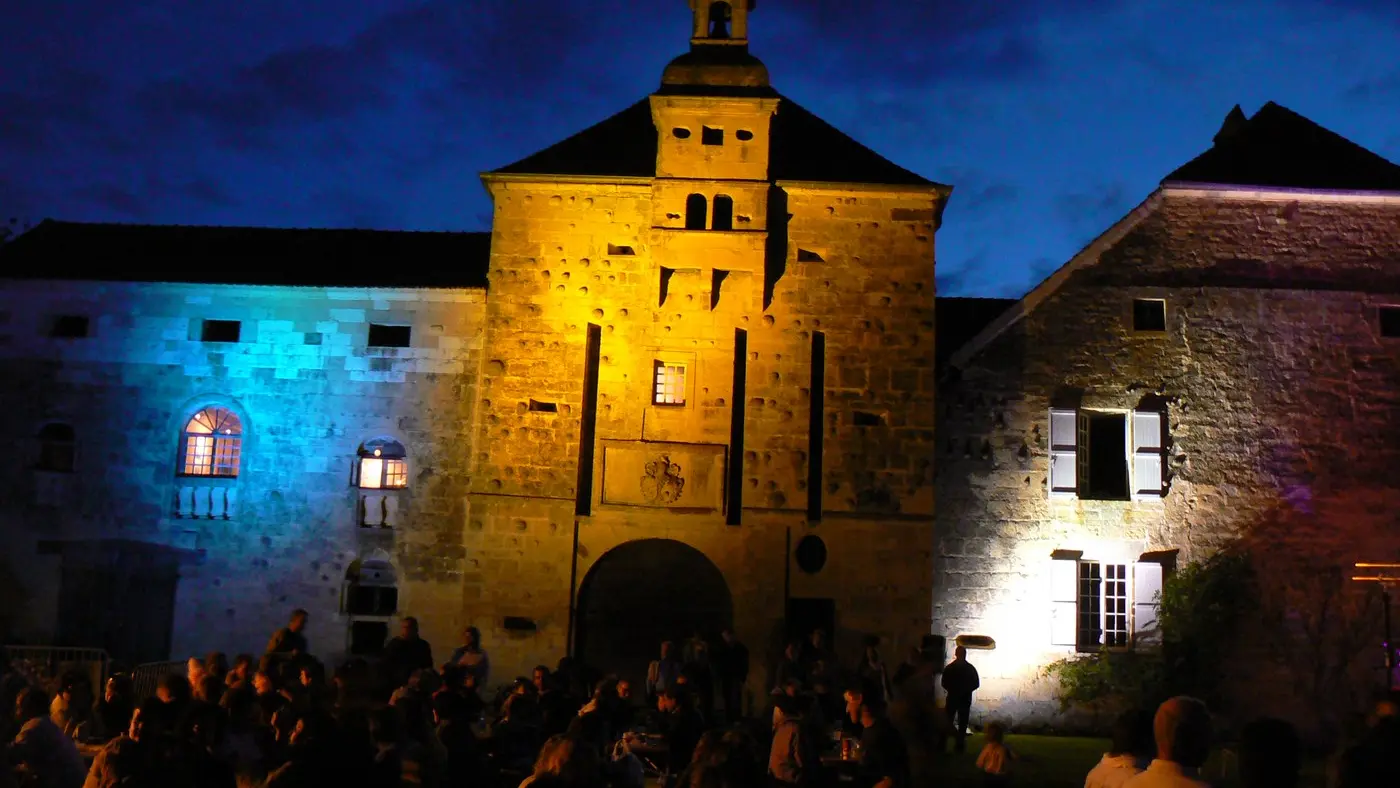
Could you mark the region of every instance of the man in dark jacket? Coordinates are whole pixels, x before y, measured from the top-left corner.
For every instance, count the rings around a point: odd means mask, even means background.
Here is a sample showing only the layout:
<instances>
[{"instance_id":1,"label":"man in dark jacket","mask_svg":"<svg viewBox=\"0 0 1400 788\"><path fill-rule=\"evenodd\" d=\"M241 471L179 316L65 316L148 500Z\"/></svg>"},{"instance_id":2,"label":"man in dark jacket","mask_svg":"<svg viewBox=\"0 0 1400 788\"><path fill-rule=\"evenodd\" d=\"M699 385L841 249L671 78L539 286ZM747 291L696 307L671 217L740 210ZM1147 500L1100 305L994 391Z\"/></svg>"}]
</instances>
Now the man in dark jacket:
<instances>
[{"instance_id":1,"label":"man in dark jacket","mask_svg":"<svg viewBox=\"0 0 1400 788\"><path fill-rule=\"evenodd\" d=\"M741 719L743 712L743 691L748 677L750 658L749 650L735 635L730 629L725 629L722 633L723 646L718 656L717 667L726 719L732 723Z\"/></svg>"},{"instance_id":2,"label":"man in dark jacket","mask_svg":"<svg viewBox=\"0 0 1400 788\"><path fill-rule=\"evenodd\" d=\"M955 650L955 659L945 667L942 678L942 685L946 692L946 710L955 733L955 751L959 753L965 752L966 747L965 742L973 693L981 686L977 670L967 660L967 649L959 645Z\"/></svg>"},{"instance_id":3,"label":"man in dark jacket","mask_svg":"<svg viewBox=\"0 0 1400 788\"><path fill-rule=\"evenodd\" d=\"M432 659L431 646L427 641L420 637L418 620L411 616L403 619L401 623L401 634L389 640L385 645L382 657L395 688L404 686L415 670L432 670L435 666Z\"/></svg>"},{"instance_id":4,"label":"man in dark jacket","mask_svg":"<svg viewBox=\"0 0 1400 788\"><path fill-rule=\"evenodd\" d=\"M266 652L285 658L298 658L304 656L308 653L307 641L304 632L309 616L306 610L298 609L292 613L288 626L278 630L269 641Z\"/></svg>"}]
</instances>

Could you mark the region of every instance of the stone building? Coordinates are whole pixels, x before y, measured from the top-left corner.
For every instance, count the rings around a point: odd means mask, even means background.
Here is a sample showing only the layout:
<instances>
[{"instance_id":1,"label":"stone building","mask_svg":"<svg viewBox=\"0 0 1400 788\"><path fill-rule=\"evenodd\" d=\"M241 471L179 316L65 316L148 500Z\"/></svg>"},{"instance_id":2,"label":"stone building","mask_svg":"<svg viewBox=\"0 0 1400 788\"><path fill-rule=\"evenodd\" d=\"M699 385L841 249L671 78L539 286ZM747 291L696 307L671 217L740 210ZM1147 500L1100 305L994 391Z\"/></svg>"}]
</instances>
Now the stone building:
<instances>
[{"instance_id":1,"label":"stone building","mask_svg":"<svg viewBox=\"0 0 1400 788\"><path fill-rule=\"evenodd\" d=\"M27 601L13 628L29 640L103 645L125 660L258 648L293 606L310 609L312 650L330 657L374 647L398 615L414 614L441 655L467 625L480 627L500 680L573 652L603 667L637 671L665 639L733 627L755 652L754 687L765 681L764 656L792 632L828 629L847 659L873 634L895 655L930 632L934 489L934 237L950 189L892 164L779 94L747 44L752 3L694 2L691 49L667 66L658 92L552 147L482 176L496 206L489 240L486 235L91 225L45 222L4 249L0 355L8 389L0 423L26 443L0 479L6 559Z\"/></svg>"},{"instance_id":2,"label":"stone building","mask_svg":"<svg viewBox=\"0 0 1400 788\"><path fill-rule=\"evenodd\" d=\"M1236 107L1208 151L1165 177L1159 189L1023 298L1006 304L939 302L941 325L958 308L965 316L961 346L940 345L934 621L945 635L996 648L973 653L983 677L983 708L1023 721L1053 715L1052 688L1040 671L1049 661L1102 647L1125 648L1154 635L1156 594L1167 571L1236 542L1256 548L1262 587L1256 646L1241 664L1219 666L1251 691L1264 682L1276 689L1250 698L1250 707L1325 726L1341 721L1364 689L1379 686L1380 609L1349 578L1353 561L1395 561L1400 551L1395 511L1400 510L1400 420L1400 168L1275 104L1247 118Z\"/></svg>"}]
</instances>

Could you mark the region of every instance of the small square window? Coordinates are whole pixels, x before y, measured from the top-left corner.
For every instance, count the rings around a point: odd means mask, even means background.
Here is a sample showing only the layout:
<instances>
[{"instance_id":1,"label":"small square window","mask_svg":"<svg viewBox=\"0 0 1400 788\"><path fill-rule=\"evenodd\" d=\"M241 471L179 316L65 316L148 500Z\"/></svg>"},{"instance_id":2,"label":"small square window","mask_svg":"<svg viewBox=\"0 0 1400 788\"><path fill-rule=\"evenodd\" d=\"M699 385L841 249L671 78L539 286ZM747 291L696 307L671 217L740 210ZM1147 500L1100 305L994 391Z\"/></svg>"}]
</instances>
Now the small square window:
<instances>
[{"instance_id":1,"label":"small square window","mask_svg":"<svg viewBox=\"0 0 1400 788\"><path fill-rule=\"evenodd\" d=\"M724 129L705 126L702 129L702 144L709 146L722 146L724 143Z\"/></svg>"},{"instance_id":2,"label":"small square window","mask_svg":"<svg viewBox=\"0 0 1400 788\"><path fill-rule=\"evenodd\" d=\"M684 405L686 401L686 375L687 371L685 365L668 362L656 361L654 365L654 384L653 405Z\"/></svg>"},{"instance_id":3,"label":"small square window","mask_svg":"<svg viewBox=\"0 0 1400 788\"><path fill-rule=\"evenodd\" d=\"M1133 330L1137 332L1166 332L1165 301L1160 299L1133 299Z\"/></svg>"},{"instance_id":4,"label":"small square window","mask_svg":"<svg viewBox=\"0 0 1400 788\"><path fill-rule=\"evenodd\" d=\"M54 319L49 332L50 338L69 339L86 338L89 334L89 318L85 315L60 315Z\"/></svg>"},{"instance_id":5,"label":"small square window","mask_svg":"<svg viewBox=\"0 0 1400 788\"><path fill-rule=\"evenodd\" d=\"M372 347L397 347L404 348L410 346L411 338L411 326L395 325L370 324L367 344Z\"/></svg>"},{"instance_id":6,"label":"small square window","mask_svg":"<svg viewBox=\"0 0 1400 788\"><path fill-rule=\"evenodd\" d=\"M241 329L241 322L232 320L213 320L205 319L202 324L201 341L206 342L222 342L235 343L240 341Z\"/></svg>"},{"instance_id":7,"label":"small square window","mask_svg":"<svg viewBox=\"0 0 1400 788\"><path fill-rule=\"evenodd\" d=\"M1378 311L1379 325L1381 336L1385 338L1400 338L1400 306L1381 306Z\"/></svg>"}]
</instances>

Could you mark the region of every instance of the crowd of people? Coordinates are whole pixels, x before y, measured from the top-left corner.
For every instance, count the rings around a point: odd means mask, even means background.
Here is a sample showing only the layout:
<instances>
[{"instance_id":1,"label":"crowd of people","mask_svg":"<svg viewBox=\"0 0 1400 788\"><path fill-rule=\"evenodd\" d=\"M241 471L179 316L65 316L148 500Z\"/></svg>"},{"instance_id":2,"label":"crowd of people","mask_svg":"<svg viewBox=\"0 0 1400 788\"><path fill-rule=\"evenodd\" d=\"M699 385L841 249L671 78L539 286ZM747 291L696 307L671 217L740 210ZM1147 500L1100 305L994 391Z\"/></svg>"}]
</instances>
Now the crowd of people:
<instances>
[{"instance_id":1,"label":"crowd of people","mask_svg":"<svg viewBox=\"0 0 1400 788\"><path fill-rule=\"evenodd\" d=\"M627 678L603 675L565 657L553 668L541 665L488 696L491 663L478 631L470 627L446 661L438 664L411 617L375 660L351 659L330 672L307 650L305 611L296 611L260 656L213 653L159 679L153 697L138 697L130 676L115 673L97 698L85 675L70 672L47 688L0 663L0 701L16 711L10 727L0 726L6 745L0 788L233 787L362 786L640 788L774 788L849 785L853 788L907 788L940 784L937 765L948 750L963 752L972 697L981 682L961 647L947 666L936 654L916 649L891 672L872 640L854 665L840 665L820 632L786 647L772 692L756 704L745 704L743 690L750 660L747 648L727 631L713 646L699 635L682 644L664 642L637 692ZM1200 701L1176 697L1151 715L1125 714L1115 729L1112 749L1086 777L1085 788L1195 788L1210 745L1210 716ZM1292 788L1298 784L1298 739L1284 722L1263 721L1246 729L1240 745L1240 775L1246 787ZM1380 705L1370 733L1343 758L1343 788L1400 785L1391 766L1400 750L1400 719L1393 704ZM988 723L975 764L989 787L1014 781L1018 756L1006 742L1002 725ZM947 693L945 708L936 703L935 683Z\"/></svg>"}]
</instances>

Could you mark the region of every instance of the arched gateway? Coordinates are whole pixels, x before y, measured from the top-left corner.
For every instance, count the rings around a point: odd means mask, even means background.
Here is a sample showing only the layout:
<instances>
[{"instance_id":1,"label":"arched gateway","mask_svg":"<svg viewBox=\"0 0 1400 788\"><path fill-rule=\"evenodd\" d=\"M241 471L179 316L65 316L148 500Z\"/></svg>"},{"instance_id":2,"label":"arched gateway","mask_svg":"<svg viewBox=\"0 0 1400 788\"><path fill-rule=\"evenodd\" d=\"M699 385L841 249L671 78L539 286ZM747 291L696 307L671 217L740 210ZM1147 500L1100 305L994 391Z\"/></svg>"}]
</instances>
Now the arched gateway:
<instances>
[{"instance_id":1,"label":"arched gateway","mask_svg":"<svg viewBox=\"0 0 1400 788\"><path fill-rule=\"evenodd\" d=\"M701 552L677 540L646 539L624 543L604 554L587 573L579 589L576 654L594 668L641 682L649 662L657 656L661 641L675 640L678 659L683 642L699 631L714 643L722 629L732 625L733 608L728 586L720 570Z\"/></svg>"}]
</instances>

